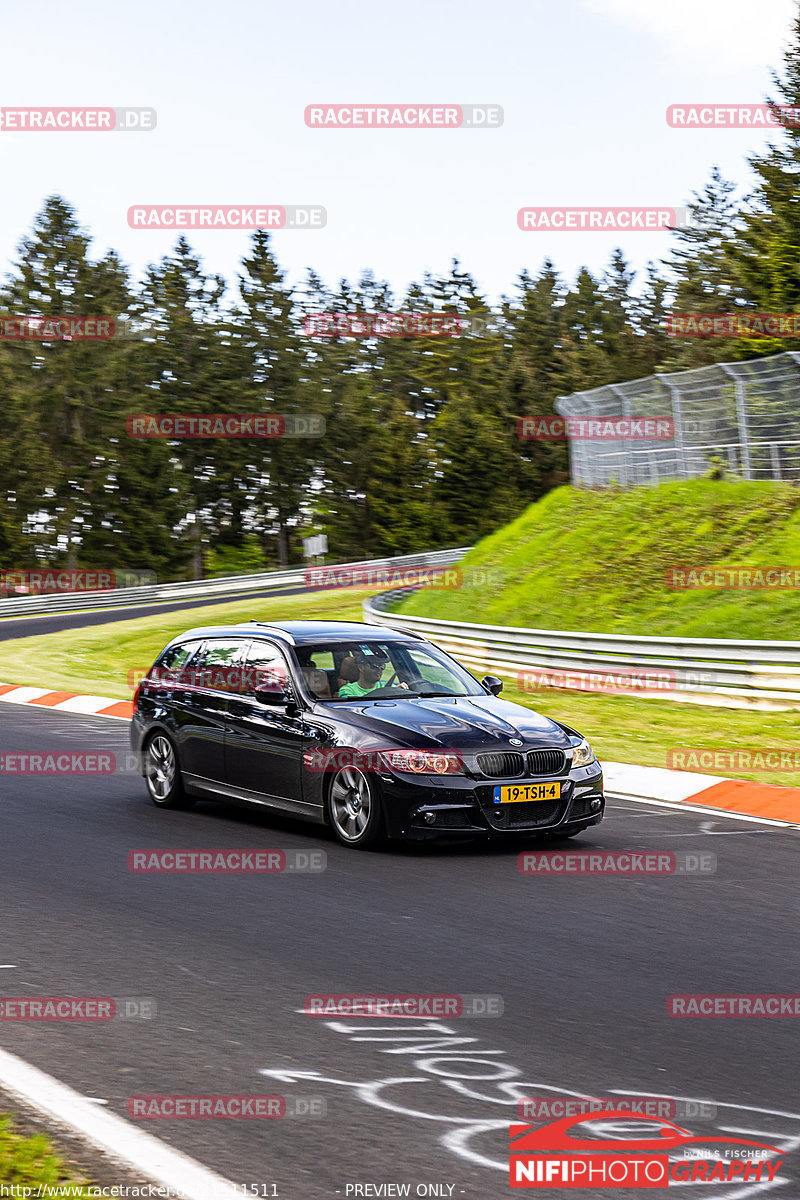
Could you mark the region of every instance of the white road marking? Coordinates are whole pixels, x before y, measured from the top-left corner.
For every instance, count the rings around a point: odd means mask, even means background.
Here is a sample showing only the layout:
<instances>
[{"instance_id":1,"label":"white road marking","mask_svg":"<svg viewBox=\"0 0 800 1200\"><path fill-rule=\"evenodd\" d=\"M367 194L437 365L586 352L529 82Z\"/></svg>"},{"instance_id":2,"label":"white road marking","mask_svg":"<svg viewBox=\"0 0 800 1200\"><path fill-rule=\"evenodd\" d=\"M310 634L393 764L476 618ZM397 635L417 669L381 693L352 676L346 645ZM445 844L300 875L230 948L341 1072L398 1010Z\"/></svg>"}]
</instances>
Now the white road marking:
<instances>
[{"instance_id":1,"label":"white road marking","mask_svg":"<svg viewBox=\"0 0 800 1200\"><path fill-rule=\"evenodd\" d=\"M707 836L744 836L750 834L757 834L770 832L766 829L746 830L722 830L713 828L720 822L714 821L700 822L700 832Z\"/></svg>"},{"instance_id":2,"label":"white road marking","mask_svg":"<svg viewBox=\"0 0 800 1200\"><path fill-rule=\"evenodd\" d=\"M666 801L685 801L697 793L718 783L726 782L728 778L665 768L648 767L601 761L606 788L612 792L620 790L628 795L647 797L648 793Z\"/></svg>"},{"instance_id":3,"label":"white road marking","mask_svg":"<svg viewBox=\"0 0 800 1200\"><path fill-rule=\"evenodd\" d=\"M86 715L95 715L102 709L124 701L115 700L111 698L92 695L77 695L70 699L62 701L52 708L60 711Z\"/></svg>"},{"instance_id":4,"label":"white road marking","mask_svg":"<svg viewBox=\"0 0 800 1200\"><path fill-rule=\"evenodd\" d=\"M717 830L712 827L720 822L699 822L699 828L679 831L651 826L646 829L646 835L660 839L691 838L696 838L708 836L748 836L767 835L772 831L768 828ZM665 817L663 813L652 812L643 815L657 819ZM630 814L631 810L609 806L608 807ZM637 831L637 836L644 836L643 831Z\"/></svg>"},{"instance_id":5,"label":"white road marking","mask_svg":"<svg viewBox=\"0 0 800 1200\"><path fill-rule=\"evenodd\" d=\"M57 689L41 688L29 686L20 686L11 691L0 696L0 701L4 702L24 704L47 695Z\"/></svg>"},{"instance_id":6,"label":"white road marking","mask_svg":"<svg viewBox=\"0 0 800 1200\"><path fill-rule=\"evenodd\" d=\"M241 1193L237 1192L233 1183L113 1113L98 1108L104 1101L92 1101L16 1056L0 1048L0 1087L50 1117L59 1125L77 1133L127 1167L138 1172L146 1179L180 1193L187 1200L241 1200Z\"/></svg>"}]
</instances>

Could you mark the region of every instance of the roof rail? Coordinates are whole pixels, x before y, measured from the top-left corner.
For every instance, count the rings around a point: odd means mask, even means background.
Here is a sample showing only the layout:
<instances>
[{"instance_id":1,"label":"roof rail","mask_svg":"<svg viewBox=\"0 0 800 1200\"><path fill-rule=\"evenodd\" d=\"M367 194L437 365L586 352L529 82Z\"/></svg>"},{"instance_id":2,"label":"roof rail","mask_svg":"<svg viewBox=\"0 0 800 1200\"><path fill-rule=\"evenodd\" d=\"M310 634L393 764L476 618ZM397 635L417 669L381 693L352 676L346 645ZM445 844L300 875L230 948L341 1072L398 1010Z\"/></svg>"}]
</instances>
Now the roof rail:
<instances>
[{"instance_id":1,"label":"roof rail","mask_svg":"<svg viewBox=\"0 0 800 1200\"><path fill-rule=\"evenodd\" d=\"M256 625L268 630L275 635L285 640L294 646L295 640L292 634L287 631L269 623L254 618L249 621L240 623L240 625Z\"/></svg>"},{"instance_id":2,"label":"roof rail","mask_svg":"<svg viewBox=\"0 0 800 1200\"><path fill-rule=\"evenodd\" d=\"M420 632L395 625L389 627L396 631L404 634L410 638L416 640L428 641L429 639ZM377 625L377 623L374 628L384 630L387 626Z\"/></svg>"}]
</instances>

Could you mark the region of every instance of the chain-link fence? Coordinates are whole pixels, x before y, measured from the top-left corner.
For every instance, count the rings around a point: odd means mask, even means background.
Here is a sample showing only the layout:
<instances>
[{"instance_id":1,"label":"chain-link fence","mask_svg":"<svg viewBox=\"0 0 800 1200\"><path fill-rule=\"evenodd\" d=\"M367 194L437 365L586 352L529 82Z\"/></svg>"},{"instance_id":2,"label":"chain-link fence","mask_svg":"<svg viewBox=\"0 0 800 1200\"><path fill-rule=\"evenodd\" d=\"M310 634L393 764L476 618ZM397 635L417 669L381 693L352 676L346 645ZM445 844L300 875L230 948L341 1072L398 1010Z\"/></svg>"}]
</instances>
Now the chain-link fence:
<instances>
[{"instance_id":1,"label":"chain-link fence","mask_svg":"<svg viewBox=\"0 0 800 1200\"><path fill-rule=\"evenodd\" d=\"M800 478L800 354L792 352L761 359L719 364L602 387L558 398L556 408L561 416L582 419L642 418L653 417L670 419L670 436L661 440L632 437L608 437L599 426L586 437L569 437L572 483L582 486L632 485L703 476L720 461L728 473L745 479L793 480Z\"/></svg>"}]
</instances>

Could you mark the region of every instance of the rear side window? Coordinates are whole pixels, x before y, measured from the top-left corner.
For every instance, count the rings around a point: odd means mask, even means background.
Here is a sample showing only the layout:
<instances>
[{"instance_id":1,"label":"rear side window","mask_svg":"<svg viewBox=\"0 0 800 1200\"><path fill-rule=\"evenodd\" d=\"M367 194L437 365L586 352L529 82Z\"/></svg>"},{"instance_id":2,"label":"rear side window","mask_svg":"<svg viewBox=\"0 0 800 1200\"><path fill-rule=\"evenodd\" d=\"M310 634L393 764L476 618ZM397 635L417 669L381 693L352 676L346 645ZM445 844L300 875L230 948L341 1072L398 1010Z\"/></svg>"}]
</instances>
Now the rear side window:
<instances>
[{"instance_id":1,"label":"rear side window","mask_svg":"<svg viewBox=\"0 0 800 1200\"><path fill-rule=\"evenodd\" d=\"M200 642L189 642L168 647L157 662L153 674L176 676L187 664L200 645Z\"/></svg>"},{"instance_id":2,"label":"rear side window","mask_svg":"<svg viewBox=\"0 0 800 1200\"><path fill-rule=\"evenodd\" d=\"M240 661L242 656L243 642L233 639L220 639L207 641L202 652L190 663L189 672L194 686L218 691L240 693L242 689L242 675Z\"/></svg>"}]
</instances>

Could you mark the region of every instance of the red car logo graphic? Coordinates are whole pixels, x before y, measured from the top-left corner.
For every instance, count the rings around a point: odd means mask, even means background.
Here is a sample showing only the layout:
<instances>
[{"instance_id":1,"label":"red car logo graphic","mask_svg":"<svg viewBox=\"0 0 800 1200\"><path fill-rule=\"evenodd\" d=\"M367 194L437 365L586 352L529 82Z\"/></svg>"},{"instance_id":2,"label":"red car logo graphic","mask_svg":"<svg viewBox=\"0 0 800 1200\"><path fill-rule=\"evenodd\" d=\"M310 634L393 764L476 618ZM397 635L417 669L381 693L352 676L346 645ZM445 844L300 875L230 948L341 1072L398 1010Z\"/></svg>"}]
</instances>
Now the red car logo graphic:
<instances>
[{"instance_id":1,"label":"red car logo graphic","mask_svg":"<svg viewBox=\"0 0 800 1200\"><path fill-rule=\"evenodd\" d=\"M516 1154L551 1151L597 1152L636 1151L664 1152L693 1143L721 1143L755 1147L781 1154L780 1150L767 1144L728 1137L697 1136L670 1122L644 1114L608 1110L567 1117L543 1126L512 1124L509 1131L511 1153ZM627 1122L638 1120L662 1125L659 1136L650 1138L619 1140L592 1139L573 1137L568 1131L574 1126L604 1119L623 1120Z\"/></svg>"}]
</instances>

